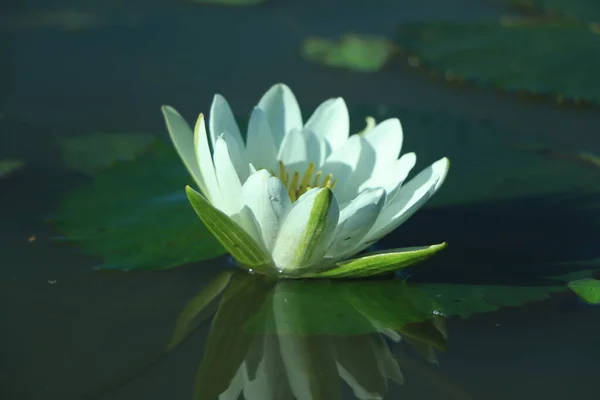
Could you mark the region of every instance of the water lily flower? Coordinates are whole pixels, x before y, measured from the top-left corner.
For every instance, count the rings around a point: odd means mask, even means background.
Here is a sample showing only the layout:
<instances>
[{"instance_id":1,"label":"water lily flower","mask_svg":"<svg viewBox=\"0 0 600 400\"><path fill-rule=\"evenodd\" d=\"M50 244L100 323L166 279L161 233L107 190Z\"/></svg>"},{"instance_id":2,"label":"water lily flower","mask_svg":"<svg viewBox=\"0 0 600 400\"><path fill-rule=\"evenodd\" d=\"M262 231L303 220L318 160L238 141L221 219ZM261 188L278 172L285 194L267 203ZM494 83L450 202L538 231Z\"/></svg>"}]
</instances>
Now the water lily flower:
<instances>
[{"instance_id":1,"label":"water lily flower","mask_svg":"<svg viewBox=\"0 0 600 400\"><path fill-rule=\"evenodd\" d=\"M403 139L400 121L394 117L377 124L372 121L362 133L350 135L348 110L342 98L328 99L319 106L304 124L299 105L292 91L285 84L276 84L264 94L251 112L245 141L231 109L223 95L215 95L210 109L208 134L204 116L200 115L193 130L176 110L169 106L162 107L168 130L175 147L201 193L187 187L188 198L199 217L242 267L262 274L276 274L283 277L358 277L395 270L424 259L443 248L445 244L375 253L348 261L402 224L420 208L442 186L449 167L448 158L438 160L404 184L406 178L416 162L415 153L407 153L399 157Z\"/></svg>"}]
</instances>

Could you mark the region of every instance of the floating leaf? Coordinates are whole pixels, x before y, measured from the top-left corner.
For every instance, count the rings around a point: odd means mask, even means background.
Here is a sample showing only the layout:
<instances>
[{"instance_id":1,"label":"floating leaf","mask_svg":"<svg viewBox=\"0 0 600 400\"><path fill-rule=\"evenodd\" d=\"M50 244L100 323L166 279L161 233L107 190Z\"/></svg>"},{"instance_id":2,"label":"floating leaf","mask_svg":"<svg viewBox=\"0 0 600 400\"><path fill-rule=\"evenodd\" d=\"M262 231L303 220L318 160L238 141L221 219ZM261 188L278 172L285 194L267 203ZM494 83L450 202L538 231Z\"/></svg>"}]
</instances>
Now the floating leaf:
<instances>
[{"instance_id":1,"label":"floating leaf","mask_svg":"<svg viewBox=\"0 0 600 400\"><path fill-rule=\"evenodd\" d=\"M9 176L10 175L16 171L22 168L24 164L22 161L10 159L6 159L8 160L0 160L0 178Z\"/></svg>"},{"instance_id":2,"label":"floating leaf","mask_svg":"<svg viewBox=\"0 0 600 400\"><path fill-rule=\"evenodd\" d=\"M506 286L484 285L425 284L418 286L438 304L442 315L466 318L474 314L492 312L504 307L511 306L516 307L531 302L544 300L549 297L551 293L564 291L563 286Z\"/></svg>"},{"instance_id":3,"label":"floating leaf","mask_svg":"<svg viewBox=\"0 0 600 400\"><path fill-rule=\"evenodd\" d=\"M588 278L593 278L600 270L600 268L595 268L597 269L580 270L564 274L551 276L546 279L562 281L566 282ZM600 259L596 259L591 265L600 265ZM575 265L578 263L563 263L570 265ZM588 263L583 265L589 265Z\"/></svg>"},{"instance_id":4,"label":"floating leaf","mask_svg":"<svg viewBox=\"0 0 600 400\"><path fill-rule=\"evenodd\" d=\"M596 0L510 0L510 3L516 6L528 9L537 9L552 15L562 15L569 18L593 22L600 22L600 3Z\"/></svg>"},{"instance_id":5,"label":"floating leaf","mask_svg":"<svg viewBox=\"0 0 600 400\"><path fill-rule=\"evenodd\" d=\"M464 23L412 23L403 25L398 34L398 42L408 54L410 65L432 69L449 80L464 80L478 84L488 85L512 92L525 92L551 96L561 102L565 100L600 103L600 86L597 82L597 72L600 68L600 35L586 25L580 23L527 20L504 20L500 22Z\"/></svg>"},{"instance_id":6,"label":"floating leaf","mask_svg":"<svg viewBox=\"0 0 600 400\"><path fill-rule=\"evenodd\" d=\"M389 40L382 37L361 35L347 34L337 41L320 38L309 38L304 41L302 48L302 55L308 60L332 67L341 68L346 68L357 71L366 72L374 72L380 70L387 62L396 50L395 45Z\"/></svg>"},{"instance_id":7,"label":"floating leaf","mask_svg":"<svg viewBox=\"0 0 600 400\"><path fill-rule=\"evenodd\" d=\"M583 300L588 303L593 304L600 304L600 280L588 278L589 279L583 279L572 281L567 284L568 288L576 294Z\"/></svg>"},{"instance_id":8,"label":"floating leaf","mask_svg":"<svg viewBox=\"0 0 600 400\"><path fill-rule=\"evenodd\" d=\"M155 136L142 134L101 134L94 134L60 139L60 144L63 154L63 162L69 167L75 170L89 174L94 173L112 166L117 162L134 160L136 156L146 150L156 138Z\"/></svg>"},{"instance_id":9,"label":"floating leaf","mask_svg":"<svg viewBox=\"0 0 600 400\"><path fill-rule=\"evenodd\" d=\"M85 253L103 257L105 262L101 267L126 270L139 269L165 269L221 255L226 251L195 216L186 196L185 186L192 181L176 153L169 144L158 142L134 162L126 162L94 176L92 181L68 194L62 203L58 214L55 218L59 230L65 235L63 239L78 245Z\"/></svg>"}]
</instances>

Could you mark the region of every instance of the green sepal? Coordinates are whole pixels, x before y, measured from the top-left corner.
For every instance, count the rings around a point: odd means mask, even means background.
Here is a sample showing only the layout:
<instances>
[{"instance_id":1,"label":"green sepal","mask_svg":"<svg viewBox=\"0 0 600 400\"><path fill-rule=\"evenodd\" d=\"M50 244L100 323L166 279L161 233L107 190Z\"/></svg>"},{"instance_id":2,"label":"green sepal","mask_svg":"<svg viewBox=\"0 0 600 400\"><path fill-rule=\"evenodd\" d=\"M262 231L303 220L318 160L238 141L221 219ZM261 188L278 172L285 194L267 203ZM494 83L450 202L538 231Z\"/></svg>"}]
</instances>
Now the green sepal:
<instances>
[{"instance_id":1,"label":"green sepal","mask_svg":"<svg viewBox=\"0 0 600 400\"><path fill-rule=\"evenodd\" d=\"M247 269L251 269L256 272L266 272L272 268L271 258L249 234L244 231L241 227L225 214L213 206L199 193L194 190L190 187L186 185L186 192L189 200L196 213L210 232L236 260L243 267Z\"/></svg>"},{"instance_id":2,"label":"green sepal","mask_svg":"<svg viewBox=\"0 0 600 400\"><path fill-rule=\"evenodd\" d=\"M434 254L445 248L447 244L445 242L440 244L428 246L385 251L381 251L370 253L362 257L338 263L336 267L322 272L315 272L303 275L302 278L362 278L387 273L401 269L422 261L430 257Z\"/></svg>"}]
</instances>

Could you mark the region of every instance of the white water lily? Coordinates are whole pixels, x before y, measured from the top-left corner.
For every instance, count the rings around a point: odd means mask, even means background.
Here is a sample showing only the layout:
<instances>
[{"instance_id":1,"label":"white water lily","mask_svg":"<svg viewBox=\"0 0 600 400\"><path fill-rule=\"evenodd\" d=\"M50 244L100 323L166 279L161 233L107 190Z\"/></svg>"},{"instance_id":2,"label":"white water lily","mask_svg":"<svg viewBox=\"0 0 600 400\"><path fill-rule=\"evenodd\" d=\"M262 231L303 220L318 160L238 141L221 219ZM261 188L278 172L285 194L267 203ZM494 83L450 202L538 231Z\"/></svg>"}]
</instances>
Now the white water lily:
<instances>
[{"instance_id":1,"label":"white water lily","mask_svg":"<svg viewBox=\"0 0 600 400\"><path fill-rule=\"evenodd\" d=\"M359 134L350 135L348 110L343 98L329 99L322 103L304 124L295 95L285 84L276 84L264 94L251 114L245 142L227 100L218 94L214 97L209 116L209 135L201 113L193 131L178 112L166 105L162 109L171 138L180 156L202 194L187 187L188 196L196 212L208 228L241 265L260 273L276 272L282 276L311 277L364 276L397 269L423 259L441 249L445 244L372 254L352 261L346 261L397 228L418 210L442 185L449 167L448 158L442 158L425 169L407 183L403 184L416 162L416 155L410 152L399 157L404 135L399 120L392 118L367 128Z\"/></svg>"}]
</instances>

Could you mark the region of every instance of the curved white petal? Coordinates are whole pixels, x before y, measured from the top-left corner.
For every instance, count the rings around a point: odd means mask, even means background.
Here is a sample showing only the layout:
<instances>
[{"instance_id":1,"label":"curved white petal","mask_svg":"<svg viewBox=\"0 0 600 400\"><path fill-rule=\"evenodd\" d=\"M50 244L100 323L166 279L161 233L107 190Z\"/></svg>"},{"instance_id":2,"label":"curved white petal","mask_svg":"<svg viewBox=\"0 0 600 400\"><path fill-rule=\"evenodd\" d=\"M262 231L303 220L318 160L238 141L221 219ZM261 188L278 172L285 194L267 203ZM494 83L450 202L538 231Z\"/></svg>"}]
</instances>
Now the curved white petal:
<instances>
[{"instance_id":1,"label":"curved white petal","mask_svg":"<svg viewBox=\"0 0 600 400\"><path fill-rule=\"evenodd\" d=\"M272 253L272 257L278 269L291 272L296 269L308 267L312 264L321 260L332 239L339 216L339 207L335 197L328 188L315 188L306 192L293 204L282 225Z\"/></svg>"},{"instance_id":2,"label":"curved white petal","mask_svg":"<svg viewBox=\"0 0 600 400\"><path fill-rule=\"evenodd\" d=\"M305 129L303 133L305 137L307 150L307 160L314 163L316 170L320 170L324 164L326 157L331 153L330 147L326 140L310 131Z\"/></svg>"},{"instance_id":3,"label":"curved white petal","mask_svg":"<svg viewBox=\"0 0 600 400\"><path fill-rule=\"evenodd\" d=\"M302 127L302 120L301 111L297 101L292 91L287 85L279 83L271 87L261 98L258 105L264 112L268 120L276 147L279 148L286 133L292 130L300 130Z\"/></svg>"},{"instance_id":4,"label":"curved white petal","mask_svg":"<svg viewBox=\"0 0 600 400\"><path fill-rule=\"evenodd\" d=\"M336 228L333 241L326 253L326 257L342 258L358 244L368 232L375 222L385 202L386 194L384 190L380 188L365 190L349 203L345 208L341 210L338 224Z\"/></svg>"},{"instance_id":5,"label":"curved white petal","mask_svg":"<svg viewBox=\"0 0 600 400\"><path fill-rule=\"evenodd\" d=\"M232 379L227 389L219 395L218 400L237 400L242 392L244 388L244 386L248 379L247 368L245 363L242 363L238 368L237 372Z\"/></svg>"},{"instance_id":6,"label":"curved white petal","mask_svg":"<svg viewBox=\"0 0 600 400\"><path fill-rule=\"evenodd\" d=\"M329 144L332 151L340 147L348 139L349 133L349 116L347 107L343 99L339 97L334 99L329 99L318 106L312 115L305 124L305 128L313 132L318 136L323 137Z\"/></svg>"},{"instance_id":7,"label":"curved white petal","mask_svg":"<svg viewBox=\"0 0 600 400\"><path fill-rule=\"evenodd\" d=\"M284 163L290 173L296 171L302 174L307 166L307 151L306 138L300 130L294 129L286 134L279 150L277 158Z\"/></svg>"},{"instance_id":8,"label":"curved white petal","mask_svg":"<svg viewBox=\"0 0 600 400\"><path fill-rule=\"evenodd\" d=\"M442 158L425 169L405 185L401 187L394 199L384 208L376 222L369 232L365 237L360 246L366 245L381 238L394 230L414 214L437 191L445 179L449 168L449 160L446 158Z\"/></svg>"},{"instance_id":9,"label":"curved white petal","mask_svg":"<svg viewBox=\"0 0 600 400\"><path fill-rule=\"evenodd\" d=\"M347 183L355 170L360 158L361 152L361 147L364 140L358 135L353 135L339 148L330 155L325 162L322 168L325 174L332 174L337 183L334 192L338 198L339 204L344 204L351 199L347 196L348 188Z\"/></svg>"},{"instance_id":10,"label":"curved white petal","mask_svg":"<svg viewBox=\"0 0 600 400\"><path fill-rule=\"evenodd\" d=\"M396 118L390 118L378 124L372 129L366 132L363 136L366 141L374 148L376 155L376 161L374 171L376 173L390 166L394 161L398 159L402 145L403 139L403 133L400 121Z\"/></svg>"},{"instance_id":11,"label":"curved white petal","mask_svg":"<svg viewBox=\"0 0 600 400\"><path fill-rule=\"evenodd\" d=\"M406 153L387 168L374 174L371 178L363 183L358 190L360 192L365 189L379 187L383 188L386 192L388 196L387 201L389 202L393 199L393 195L395 192L402 184L416 163L416 153Z\"/></svg>"},{"instance_id":12,"label":"curved white petal","mask_svg":"<svg viewBox=\"0 0 600 400\"><path fill-rule=\"evenodd\" d=\"M248 161L260 169L274 170L277 166L277 151L270 127L266 117L262 109L255 107L252 112L249 122L247 136L246 153Z\"/></svg>"},{"instance_id":13,"label":"curved white petal","mask_svg":"<svg viewBox=\"0 0 600 400\"><path fill-rule=\"evenodd\" d=\"M268 252L272 251L283 221L291 208L292 204L288 194L281 181L277 178L273 177L265 170L260 170L249 177L242 187L242 199L243 205L249 208L258 224L260 231L260 239Z\"/></svg>"},{"instance_id":14,"label":"curved white petal","mask_svg":"<svg viewBox=\"0 0 600 400\"><path fill-rule=\"evenodd\" d=\"M193 131L181 115L173 108L169 106L164 106L161 108L170 137L179 155L190 174L198 186L206 196L210 196L207 192L206 185L202 176L196 160L196 155L194 152L194 136Z\"/></svg>"},{"instance_id":15,"label":"curved white petal","mask_svg":"<svg viewBox=\"0 0 600 400\"><path fill-rule=\"evenodd\" d=\"M204 120L202 113L196 123L194 130L194 145L196 162L202 177L205 186L204 193L207 198L211 203L216 204L221 203L221 192L217 181L215 169L212 156L208 144L208 137Z\"/></svg>"},{"instance_id":16,"label":"curved white petal","mask_svg":"<svg viewBox=\"0 0 600 400\"><path fill-rule=\"evenodd\" d=\"M209 127L212 146L215 147L217 139L221 134L226 133L230 134L238 146L242 149L244 148L244 143L237 123L231 108L226 99L221 94L215 94L211 106L209 118Z\"/></svg>"},{"instance_id":17,"label":"curved white petal","mask_svg":"<svg viewBox=\"0 0 600 400\"><path fill-rule=\"evenodd\" d=\"M237 214L240 210L241 191L242 187L239 177L232 162L231 155L229 148L233 140L230 135L225 133L219 136L216 141L214 153L214 160L216 175L222 196L220 204L212 204L225 213L230 216Z\"/></svg>"}]
</instances>

